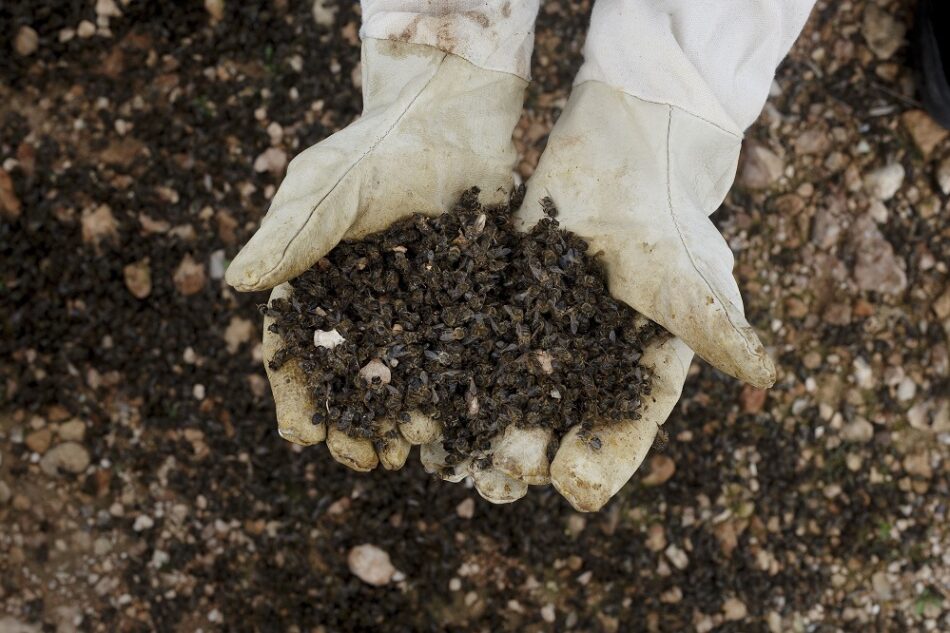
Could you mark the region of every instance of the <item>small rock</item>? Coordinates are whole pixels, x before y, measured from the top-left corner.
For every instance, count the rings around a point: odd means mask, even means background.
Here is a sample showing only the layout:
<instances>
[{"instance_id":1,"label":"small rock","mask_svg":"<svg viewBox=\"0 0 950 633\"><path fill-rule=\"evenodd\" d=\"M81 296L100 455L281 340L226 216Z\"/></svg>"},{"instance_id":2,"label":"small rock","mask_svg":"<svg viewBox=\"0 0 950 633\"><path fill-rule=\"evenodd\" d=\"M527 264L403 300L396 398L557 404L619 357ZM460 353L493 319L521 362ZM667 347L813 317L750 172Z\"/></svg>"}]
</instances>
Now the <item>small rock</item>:
<instances>
[{"instance_id":1,"label":"small rock","mask_svg":"<svg viewBox=\"0 0 950 633\"><path fill-rule=\"evenodd\" d=\"M744 144L740 164L740 184L749 189L766 189L778 180L784 172L784 162L782 158L768 148L753 141Z\"/></svg>"},{"instance_id":2,"label":"small rock","mask_svg":"<svg viewBox=\"0 0 950 633\"><path fill-rule=\"evenodd\" d=\"M829 499L833 499L840 495L842 491L842 489L840 485L836 483L825 485L822 491L825 497Z\"/></svg>"},{"instance_id":3,"label":"small rock","mask_svg":"<svg viewBox=\"0 0 950 633\"><path fill-rule=\"evenodd\" d=\"M805 367L812 370L819 368L821 365L823 360L822 355L818 352L814 351L810 351L804 356L802 360Z\"/></svg>"},{"instance_id":4,"label":"small rock","mask_svg":"<svg viewBox=\"0 0 950 633\"><path fill-rule=\"evenodd\" d=\"M856 453L847 453L845 461L846 465L850 471L855 472L860 471L863 465L863 460L862 456Z\"/></svg>"},{"instance_id":5,"label":"small rock","mask_svg":"<svg viewBox=\"0 0 950 633\"><path fill-rule=\"evenodd\" d=\"M659 597L661 602L665 604L677 604L682 601L683 595L682 589L678 586L675 586L665 591Z\"/></svg>"},{"instance_id":6,"label":"small rock","mask_svg":"<svg viewBox=\"0 0 950 633\"><path fill-rule=\"evenodd\" d=\"M928 452L925 451L914 455L907 456L903 461L904 470L909 474L926 479L930 479L933 475L933 470L930 464L930 457Z\"/></svg>"},{"instance_id":7,"label":"small rock","mask_svg":"<svg viewBox=\"0 0 950 633\"><path fill-rule=\"evenodd\" d=\"M278 122L274 121L268 125L266 130L272 144L272 145L276 145L280 143L283 138L283 128Z\"/></svg>"},{"instance_id":8,"label":"small rock","mask_svg":"<svg viewBox=\"0 0 950 633\"><path fill-rule=\"evenodd\" d=\"M767 392L763 389L757 389L746 384L742 390L739 398L742 409L744 413L755 414L761 412L766 401Z\"/></svg>"},{"instance_id":9,"label":"small rock","mask_svg":"<svg viewBox=\"0 0 950 633\"><path fill-rule=\"evenodd\" d=\"M85 424L80 419L72 419L62 424L58 429L58 435L61 440L79 442L84 439L86 428Z\"/></svg>"},{"instance_id":10,"label":"small rock","mask_svg":"<svg viewBox=\"0 0 950 633\"><path fill-rule=\"evenodd\" d=\"M389 583L397 571L391 562L389 555L383 550L371 544L364 544L355 547L349 552L347 560L350 571L362 581L372 586L383 586Z\"/></svg>"},{"instance_id":11,"label":"small rock","mask_svg":"<svg viewBox=\"0 0 950 633\"><path fill-rule=\"evenodd\" d=\"M900 48L904 41L906 27L903 22L898 20L886 11L875 4L871 3L865 8L861 32L871 51L880 59L888 59Z\"/></svg>"},{"instance_id":12,"label":"small rock","mask_svg":"<svg viewBox=\"0 0 950 633\"><path fill-rule=\"evenodd\" d=\"M932 303L932 308L937 317L943 320L950 318L950 286L948 286L941 296Z\"/></svg>"},{"instance_id":13,"label":"small rock","mask_svg":"<svg viewBox=\"0 0 950 633\"><path fill-rule=\"evenodd\" d=\"M113 576L103 576L96 584L94 588L96 594L103 597L113 595L118 588L120 583L119 579Z\"/></svg>"},{"instance_id":14,"label":"small rock","mask_svg":"<svg viewBox=\"0 0 950 633\"><path fill-rule=\"evenodd\" d=\"M747 608L744 602L734 597L726 599L723 605L723 615L727 621L737 621L745 619L747 616Z\"/></svg>"},{"instance_id":15,"label":"small rock","mask_svg":"<svg viewBox=\"0 0 950 633\"><path fill-rule=\"evenodd\" d=\"M254 325L250 320L237 316L233 316L230 321L224 333L227 351L231 354L235 354L242 344L246 343L251 340L254 334Z\"/></svg>"},{"instance_id":16,"label":"small rock","mask_svg":"<svg viewBox=\"0 0 950 633\"><path fill-rule=\"evenodd\" d=\"M912 400L916 394L917 386L915 382L909 377L905 376L898 385L896 392L897 401L906 402Z\"/></svg>"},{"instance_id":17,"label":"small rock","mask_svg":"<svg viewBox=\"0 0 950 633\"><path fill-rule=\"evenodd\" d=\"M226 271L225 252L223 249L219 249L212 252L209 257L209 275L212 280L218 280L223 279Z\"/></svg>"},{"instance_id":18,"label":"small rock","mask_svg":"<svg viewBox=\"0 0 950 633\"><path fill-rule=\"evenodd\" d=\"M910 110L901 115L901 120L903 125L909 133L925 158L929 156L938 145L947 137L950 132L935 121L923 110Z\"/></svg>"},{"instance_id":19,"label":"small rock","mask_svg":"<svg viewBox=\"0 0 950 633\"><path fill-rule=\"evenodd\" d=\"M98 556L103 556L111 552L113 548L112 543L108 538L100 537L93 542L93 552Z\"/></svg>"},{"instance_id":20,"label":"small rock","mask_svg":"<svg viewBox=\"0 0 950 633\"><path fill-rule=\"evenodd\" d=\"M666 549L664 553L666 556L675 567L680 570L684 570L689 564L689 560L686 552L676 546L671 544Z\"/></svg>"},{"instance_id":21,"label":"small rock","mask_svg":"<svg viewBox=\"0 0 950 633\"><path fill-rule=\"evenodd\" d=\"M849 325L852 320L852 306L847 303L831 303L826 308L822 315L823 320L827 323L834 325L842 326Z\"/></svg>"},{"instance_id":22,"label":"small rock","mask_svg":"<svg viewBox=\"0 0 950 633\"><path fill-rule=\"evenodd\" d=\"M882 201L890 200L902 186L905 176L905 169L900 163L892 163L870 172L864 176L864 187L868 194Z\"/></svg>"},{"instance_id":23,"label":"small rock","mask_svg":"<svg viewBox=\"0 0 950 633\"><path fill-rule=\"evenodd\" d=\"M374 378L378 378L382 384L389 384L391 381L391 370L383 362L378 359L372 359L359 371L359 375L368 383L372 384Z\"/></svg>"},{"instance_id":24,"label":"small rock","mask_svg":"<svg viewBox=\"0 0 950 633\"><path fill-rule=\"evenodd\" d=\"M458 516L463 519L469 519L473 518L475 510L475 503L473 498L469 497L458 504L456 510Z\"/></svg>"},{"instance_id":25,"label":"small rock","mask_svg":"<svg viewBox=\"0 0 950 633\"><path fill-rule=\"evenodd\" d=\"M567 530L572 536L577 537L583 532L586 527L586 519L583 514L573 513L567 518Z\"/></svg>"},{"instance_id":26,"label":"small rock","mask_svg":"<svg viewBox=\"0 0 950 633\"><path fill-rule=\"evenodd\" d=\"M98 247L101 241L108 239L113 241L118 239L118 224L109 206L104 204L92 210L87 209L82 212L81 220L82 228L82 238L85 243Z\"/></svg>"},{"instance_id":27,"label":"small rock","mask_svg":"<svg viewBox=\"0 0 950 633\"><path fill-rule=\"evenodd\" d=\"M121 17L122 13L116 4L114 0L96 0L95 11L98 17Z\"/></svg>"},{"instance_id":28,"label":"small rock","mask_svg":"<svg viewBox=\"0 0 950 633\"><path fill-rule=\"evenodd\" d=\"M819 248L827 250L835 246L838 242L843 231L843 220L839 215L828 209L824 208L819 208L815 216L812 224L811 239Z\"/></svg>"},{"instance_id":29,"label":"small rock","mask_svg":"<svg viewBox=\"0 0 950 633\"><path fill-rule=\"evenodd\" d=\"M22 26L18 31L14 39L14 49L17 54L25 57L34 54L38 48L39 40L37 32L31 26Z\"/></svg>"},{"instance_id":30,"label":"small rock","mask_svg":"<svg viewBox=\"0 0 950 633\"><path fill-rule=\"evenodd\" d=\"M654 455L650 461L650 472L647 476L643 478L642 483L648 486L655 486L663 484L671 478L675 472L675 463L673 459L665 455Z\"/></svg>"},{"instance_id":31,"label":"small rock","mask_svg":"<svg viewBox=\"0 0 950 633\"><path fill-rule=\"evenodd\" d=\"M268 172L278 176L282 173L287 164L287 159L286 152L280 148L270 147L257 157L253 165L254 171L259 173Z\"/></svg>"},{"instance_id":32,"label":"small rock","mask_svg":"<svg viewBox=\"0 0 950 633\"><path fill-rule=\"evenodd\" d=\"M48 428L42 428L27 435L24 441L28 448L33 451L42 455L47 451L51 443L52 437L52 431Z\"/></svg>"},{"instance_id":33,"label":"small rock","mask_svg":"<svg viewBox=\"0 0 950 633\"><path fill-rule=\"evenodd\" d=\"M82 20L78 26L76 32L79 37L83 39L87 39L91 37L95 34L96 30L96 26L91 21L87 20Z\"/></svg>"},{"instance_id":34,"label":"small rock","mask_svg":"<svg viewBox=\"0 0 950 633\"><path fill-rule=\"evenodd\" d=\"M826 130L815 127L808 129L796 138L794 144L796 153L804 155L824 155L827 151L830 145L829 133Z\"/></svg>"},{"instance_id":35,"label":"small rock","mask_svg":"<svg viewBox=\"0 0 950 633\"><path fill-rule=\"evenodd\" d=\"M332 349L346 340L336 329L333 329L328 331L320 330L315 330L314 335L314 345L317 347Z\"/></svg>"},{"instance_id":36,"label":"small rock","mask_svg":"<svg viewBox=\"0 0 950 633\"><path fill-rule=\"evenodd\" d=\"M868 213L879 225L887 222L889 215L889 211L886 205L879 200L875 199L870 202L868 209Z\"/></svg>"},{"instance_id":37,"label":"small rock","mask_svg":"<svg viewBox=\"0 0 950 633\"><path fill-rule=\"evenodd\" d=\"M542 607L540 611L542 619L549 624L553 624L556 620L556 612L554 604L548 603Z\"/></svg>"},{"instance_id":38,"label":"small rock","mask_svg":"<svg viewBox=\"0 0 950 633\"><path fill-rule=\"evenodd\" d=\"M90 458L88 452L82 445L75 442L64 442L47 451L40 462L41 471L53 477L62 471L75 474L81 473L89 466Z\"/></svg>"},{"instance_id":39,"label":"small rock","mask_svg":"<svg viewBox=\"0 0 950 633\"><path fill-rule=\"evenodd\" d=\"M928 408L926 403L921 402L911 407L907 412L907 418L911 427L919 430L923 430L927 431L931 430L929 425L928 416Z\"/></svg>"},{"instance_id":40,"label":"small rock","mask_svg":"<svg viewBox=\"0 0 950 633\"><path fill-rule=\"evenodd\" d=\"M949 156L941 161L938 166L936 176L938 184L942 192L946 195L950 195L950 156Z\"/></svg>"},{"instance_id":41,"label":"small rock","mask_svg":"<svg viewBox=\"0 0 950 633\"><path fill-rule=\"evenodd\" d=\"M236 231L239 226L238 222L228 210L221 209L215 215L215 219L217 223L218 234L222 242L229 245L236 243L237 239Z\"/></svg>"},{"instance_id":42,"label":"small rock","mask_svg":"<svg viewBox=\"0 0 950 633\"><path fill-rule=\"evenodd\" d=\"M179 293L185 296L189 296L198 293L204 288L206 281L206 276L204 264L196 262L190 254L186 254L183 258L179 265L174 272L173 279L174 284Z\"/></svg>"},{"instance_id":43,"label":"small rock","mask_svg":"<svg viewBox=\"0 0 950 633\"><path fill-rule=\"evenodd\" d=\"M12 496L12 492L8 485L5 481L0 480L0 505L5 504L9 502Z\"/></svg>"},{"instance_id":44,"label":"small rock","mask_svg":"<svg viewBox=\"0 0 950 633\"><path fill-rule=\"evenodd\" d=\"M855 221L850 232L852 246L857 255L854 271L854 279L861 290L897 295L903 293L907 286L907 279L902 260L896 255L892 246L882 234L871 217L864 214Z\"/></svg>"},{"instance_id":45,"label":"small rock","mask_svg":"<svg viewBox=\"0 0 950 633\"><path fill-rule=\"evenodd\" d=\"M137 516L133 524L133 530L136 532L141 532L150 529L154 526L154 521L149 515L144 514Z\"/></svg>"},{"instance_id":46,"label":"small rock","mask_svg":"<svg viewBox=\"0 0 950 633\"><path fill-rule=\"evenodd\" d=\"M695 628L695 633L710 633L716 626L716 622L714 618L707 614L701 614L697 613L694 617L693 623Z\"/></svg>"},{"instance_id":47,"label":"small rock","mask_svg":"<svg viewBox=\"0 0 950 633\"><path fill-rule=\"evenodd\" d=\"M866 360L861 357L857 357L852 361L854 379L858 387L862 389L869 389L874 387L875 383L873 370Z\"/></svg>"},{"instance_id":48,"label":"small rock","mask_svg":"<svg viewBox=\"0 0 950 633\"><path fill-rule=\"evenodd\" d=\"M312 7L312 14L315 21L318 25L325 26L329 26L333 25L335 17L338 7L328 0L314 0Z\"/></svg>"},{"instance_id":49,"label":"small rock","mask_svg":"<svg viewBox=\"0 0 950 633\"><path fill-rule=\"evenodd\" d=\"M120 139L113 139L109 144L99 155L100 160L106 164L126 168L130 166L139 155L145 153L147 148L144 143L130 136L126 136ZM164 224L163 230L150 230L144 221L143 226L147 232L163 232L169 229L167 222L157 221L159 222L152 221L156 224ZM143 217L148 218L143 212L139 217Z\"/></svg>"},{"instance_id":50,"label":"small rock","mask_svg":"<svg viewBox=\"0 0 950 633\"><path fill-rule=\"evenodd\" d=\"M736 529L736 521L733 519L729 519L715 525L713 531L723 553L727 558L731 557L738 544L739 535Z\"/></svg>"},{"instance_id":51,"label":"small rock","mask_svg":"<svg viewBox=\"0 0 950 633\"><path fill-rule=\"evenodd\" d=\"M892 597L892 586L887 576L886 572L882 570L873 574L871 579L873 588L876 595L883 600L890 600Z\"/></svg>"},{"instance_id":52,"label":"small rock","mask_svg":"<svg viewBox=\"0 0 950 633\"><path fill-rule=\"evenodd\" d=\"M667 545L664 526L658 523L653 523L648 529L646 545L649 550L655 553L662 551Z\"/></svg>"},{"instance_id":53,"label":"small rock","mask_svg":"<svg viewBox=\"0 0 950 633\"><path fill-rule=\"evenodd\" d=\"M4 169L0 168L0 215L9 219L15 219L21 215L21 203L15 191L12 179Z\"/></svg>"},{"instance_id":54,"label":"small rock","mask_svg":"<svg viewBox=\"0 0 950 633\"><path fill-rule=\"evenodd\" d=\"M132 295L139 299L144 299L150 295L152 288L151 272L148 257L139 261L126 265L123 269L123 273L125 284Z\"/></svg>"},{"instance_id":55,"label":"small rock","mask_svg":"<svg viewBox=\"0 0 950 633\"><path fill-rule=\"evenodd\" d=\"M860 443L866 443L871 441L874 436L874 429L872 424L864 418L857 418L843 427L841 432L841 436L845 441Z\"/></svg>"},{"instance_id":56,"label":"small rock","mask_svg":"<svg viewBox=\"0 0 950 633\"><path fill-rule=\"evenodd\" d=\"M222 20L224 16L224 12L225 4L224 0L205 0L204 4L205 8L212 20L216 22Z\"/></svg>"}]
</instances>

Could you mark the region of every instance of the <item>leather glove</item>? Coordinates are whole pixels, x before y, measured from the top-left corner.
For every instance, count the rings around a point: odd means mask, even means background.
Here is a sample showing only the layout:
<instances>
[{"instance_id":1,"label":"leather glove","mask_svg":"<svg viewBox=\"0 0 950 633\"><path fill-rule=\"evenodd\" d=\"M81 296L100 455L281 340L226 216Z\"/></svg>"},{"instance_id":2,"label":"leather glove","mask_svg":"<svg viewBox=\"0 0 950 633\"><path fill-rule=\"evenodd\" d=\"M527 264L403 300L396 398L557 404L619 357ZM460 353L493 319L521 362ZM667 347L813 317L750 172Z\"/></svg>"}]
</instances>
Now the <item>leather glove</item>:
<instances>
[{"instance_id":1,"label":"leather glove","mask_svg":"<svg viewBox=\"0 0 950 633\"><path fill-rule=\"evenodd\" d=\"M550 135L517 220L528 228L543 215L541 200L549 197L557 208L562 226L585 238L604 263L611 294L673 333L675 338L645 352L643 362L653 367L654 391L639 420L594 430L602 440L599 449L579 440L575 428L564 439L549 469L552 483L578 510L598 510L622 487L639 466L680 395L693 351L722 371L762 389L775 381L775 367L744 315L742 300L732 273L733 253L708 217L720 205L734 179L744 129L756 118L764 103L776 67L800 31L813 0L714 2L691 0L597 0L585 49L585 59L570 99ZM495 468L515 479L524 479L517 456L508 459L495 453ZM546 437L523 434L515 454L534 454Z\"/></svg>"},{"instance_id":2,"label":"leather glove","mask_svg":"<svg viewBox=\"0 0 950 633\"><path fill-rule=\"evenodd\" d=\"M274 288L270 299L286 298L292 290L285 282L304 271L343 239L359 239L415 212L438 214L450 208L466 188L479 185L484 204L502 203L509 196L516 157L510 136L520 115L538 3L529 0L515 5L503 0L453 0L436 12L426 3L413 0L380 0L363 3L363 73L364 115L360 120L301 154L293 161L260 229L227 269L226 280L240 291ZM301 368L292 361L273 371L267 363L283 345L280 335L270 330L273 320L265 317L263 341L264 362L275 400L280 435L290 441L306 446L324 441L335 460L357 471L402 467L413 444L422 444L422 461L435 472L432 456L443 455L440 424L415 412L406 423L383 422L394 430L381 442L352 438L337 429L313 423L314 404ZM526 485L490 468L479 468L470 462L452 469L440 468L438 474L454 482L471 475L481 496L500 504L523 496Z\"/></svg>"}]
</instances>

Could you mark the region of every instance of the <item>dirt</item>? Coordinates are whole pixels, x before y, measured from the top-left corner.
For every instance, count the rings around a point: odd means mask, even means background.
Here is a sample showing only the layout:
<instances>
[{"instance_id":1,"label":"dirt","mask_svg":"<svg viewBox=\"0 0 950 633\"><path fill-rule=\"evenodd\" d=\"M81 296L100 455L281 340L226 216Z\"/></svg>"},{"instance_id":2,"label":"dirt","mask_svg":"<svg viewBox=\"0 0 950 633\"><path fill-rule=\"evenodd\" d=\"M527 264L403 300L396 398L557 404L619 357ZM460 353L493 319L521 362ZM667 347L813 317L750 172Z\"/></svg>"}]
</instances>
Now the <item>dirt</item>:
<instances>
[{"instance_id":1,"label":"dirt","mask_svg":"<svg viewBox=\"0 0 950 633\"><path fill-rule=\"evenodd\" d=\"M639 363L645 346L660 339L663 330L608 294L603 270L582 239L558 227L554 205L547 205L548 215L526 233L515 230L512 215L525 194L517 191L508 205L483 209L476 188L465 193L451 212L435 218L417 214L359 242L344 242L291 283L293 295L274 301L266 310L285 345L268 361L275 370L288 362L298 363L308 378L316 405L315 424L328 423L353 436L384 442L391 429L386 420L408 421L414 409L440 422L449 465L490 452L491 441L510 425L551 428L556 441L572 427L639 418L641 397L650 393L650 371Z\"/></svg>"},{"instance_id":2,"label":"dirt","mask_svg":"<svg viewBox=\"0 0 950 633\"><path fill-rule=\"evenodd\" d=\"M335 10L331 24L316 24L312 1L224 2L220 21L200 1L118 3L104 32L92 1L0 2L0 169L0 354L0 627L41 631L606 631L950 631L948 375L950 199L938 184L950 147L946 138L923 153L904 114L919 110L906 38L883 60L871 50L861 30L873 6L909 27L914 2L820 1L805 32L779 70L769 101L745 144L768 150L782 165L762 187L737 186L713 218L737 254L735 272L749 318L779 362L779 382L763 395L695 361L682 397L665 426L669 442L600 514L579 515L551 488L535 488L517 504L492 507L464 484L448 485L425 474L415 452L401 471L357 475L334 462L323 446L302 451L279 438L261 357L259 305L268 297L233 293L220 274L258 224L282 174L254 171L255 160L272 148L292 156L352 121L360 111L356 2L321 2ZM579 67L590 2L546 2L541 11L527 107L516 132L522 178L529 176ZM903 270L907 287L890 294L867 288L854 222L890 243L886 271ZM351 551L368 543L387 553L396 572L385 586L366 585L348 566ZM82 446L90 460L81 473L42 468L43 454L68 441ZM891 163L903 166L904 178L888 201L873 198L863 180ZM36 50L26 58L12 50L24 25L38 33ZM235 318L252 323L251 337L225 337ZM25 438L47 428L50 446ZM85 39L76 33L83 20L96 32ZM135 264L134 284L126 285L125 267Z\"/></svg>"}]
</instances>

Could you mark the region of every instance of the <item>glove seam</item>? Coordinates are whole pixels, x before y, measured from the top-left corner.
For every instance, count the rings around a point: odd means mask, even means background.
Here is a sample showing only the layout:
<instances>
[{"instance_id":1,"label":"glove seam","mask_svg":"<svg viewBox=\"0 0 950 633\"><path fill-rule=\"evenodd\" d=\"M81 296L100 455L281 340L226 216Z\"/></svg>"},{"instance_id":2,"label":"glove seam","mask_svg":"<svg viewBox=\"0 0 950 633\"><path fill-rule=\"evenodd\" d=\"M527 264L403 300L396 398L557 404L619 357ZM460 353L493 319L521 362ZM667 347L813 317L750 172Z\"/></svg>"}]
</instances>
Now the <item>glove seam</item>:
<instances>
[{"instance_id":1,"label":"glove seam","mask_svg":"<svg viewBox=\"0 0 950 633\"><path fill-rule=\"evenodd\" d=\"M736 332L740 331L733 320L731 313L726 307L731 304L723 299L719 293L708 280L705 274L697 264L680 225L680 220L673 204L671 155L673 115L674 109L684 111L670 104L665 104L668 108L668 116L666 142L666 179L668 208L672 222L689 260L691 266L703 281L707 288L719 302L729 323ZM754 355L754 351L745 336L740 336L746 350L750 355Z\"/></svg>"},{"instance_id":2,"label":"glove seam","mask_svg":"<svg viewBox=\"0 0 950 633\"><path fill-rule=\"evenodd\" d=\"M586 83L599 83L617 91L636 100L646 103L663 106L676 110L704 122L733 137L740 141L743 139L743 133L732 130L717 122L681 106L665 101L652 100L639 95L621 87L612 85L596 79L589 79L575 85L575 88Z\"/></svg>"},{"instance_id":3,"label":"glove seam","mask_svg":"<svg viewBox=\"0 0 950 633\"><path fill-rule=\"evenodd\" d=\"M262 279L280 267L292 245L310 223L317 209L336 189L345 178L392 133L393 129L398 125L411 109L418 99L434 80L449 54L441 50L442 56L432 75L412 98L400 114L379 138L376 142L369 146L365 152L356 159L318 201L309 210L307 218L285 245L278 262L270 269L260 276Z\"/></svg>"}]
</instances>

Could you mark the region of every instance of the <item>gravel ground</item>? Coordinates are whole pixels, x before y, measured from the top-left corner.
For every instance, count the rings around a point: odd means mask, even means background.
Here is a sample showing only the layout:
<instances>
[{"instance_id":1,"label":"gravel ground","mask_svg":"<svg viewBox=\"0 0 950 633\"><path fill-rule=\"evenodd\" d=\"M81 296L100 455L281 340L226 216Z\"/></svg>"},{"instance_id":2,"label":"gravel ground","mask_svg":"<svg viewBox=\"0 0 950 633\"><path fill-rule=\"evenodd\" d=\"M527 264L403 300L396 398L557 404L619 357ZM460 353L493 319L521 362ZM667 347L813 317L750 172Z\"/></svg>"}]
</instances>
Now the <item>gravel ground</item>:
<instances>
[{"instance_id":1,"label":"gravel ground","mask_svg":"<svg viewBox=\"0 0 950 633\"><path fill-rule=\"evenodd\" d=\"M332 462L323 446L302 450L278 438L260 356L260 295L237 295L223 284L223 269L258 223L290 157L353 120L360 111L358 9L352 2L245 1L41 0L0 4L0 218L0 631L610 631L950 631L950 404L950 286L950 140L918 109L907 39L913 2L821 0L806 31L778 73L769 103L748 136L736 188L715 217L737 254L737 274L749 315L780 364L778 384L768 393L745 387L698 362L666 428L670 438L601 514L578 515L551 489L535 489L515 506L491 507L469 487L432 480L413 457L401 472L357 475ZM535 52L536 77L517 136L521 175L529 177L577 68L590 3L545 2Z\"/></svg>"}]
</instances>

